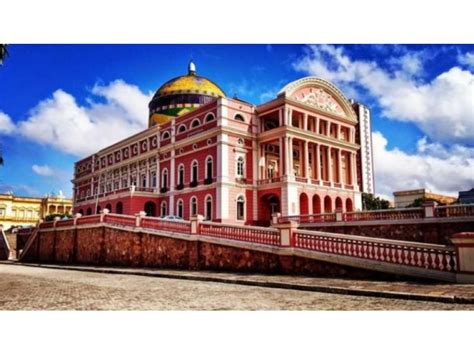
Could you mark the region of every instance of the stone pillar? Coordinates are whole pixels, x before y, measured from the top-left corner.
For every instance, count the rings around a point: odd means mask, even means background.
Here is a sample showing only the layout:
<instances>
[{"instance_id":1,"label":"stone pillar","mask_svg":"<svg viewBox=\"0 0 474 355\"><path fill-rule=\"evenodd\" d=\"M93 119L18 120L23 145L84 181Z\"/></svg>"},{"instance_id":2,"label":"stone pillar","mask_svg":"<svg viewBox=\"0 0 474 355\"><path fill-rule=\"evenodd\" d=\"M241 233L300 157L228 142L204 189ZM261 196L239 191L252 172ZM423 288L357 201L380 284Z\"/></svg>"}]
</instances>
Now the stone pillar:
<instances>
[{"instance_id":1,"label":"stone pillar","mask_svg":"<svg viewBox=\"0 0 474 355\"><path fill-rule=\"evenodd\" d=\"M316 178L320 183L321 179L321 167L320 150L320 145L318 142L316 149L316 160L315 158L316 164Z\"/></svg>"},{"instance_id":2,"label":"stone pillar","mask_svg":"<svg viewBox=\"0 0 474 355\"><path fill-rule=\"evenodd\" d=\"M437 204L435 201L427 201L423 203L424 218L431 218L435 217L435 211Z\"/></svg>"},{"instance_id":3,"label":"stone pillar","mask_svg":"<svg viewBox=\"0 0 474 355\"><path fill-rule=\"evenodd\" d=\"M77 220L82 217L82 214L78 213L77 212L74 216L73 223L73 225L77 225Z\"/></svg>"},{"instance_id":4,"label":"stone pillar","mask_svg":"<svg viewBox=\"0 0 474 355\"><path fill-rule=\"evenodd\" d=\"M357 181L357 175L356 158L356 154L354 153L350 153L351 159L351 185L353 185L354 189L356 189Z\"/></svg>"},{"instance_id":5,"label":"stone pillar","mask_svg":"<svg viewBox=\"0 0 474 355\"><path fill-rule=\"evenodd\" d=\"M339 208L335 210L336 216L336 221L338 222L343 221L343 212L342 208Z\"/></svg>"},{"instance_id":6,"label":"stone pillar","mask_svg":"<svg viewBox=\"0 0 474 355\"><path fill-rule=\"evenodd\" d=\"M103 208L100 213L100 223L103 223L104 221L105 215L111 212L106 208Z\"/></svg>"},{"instance_id":7,"label":"stone pillar","mask_svg":"<svg viewBox=\"0 0 474 355\"><path fill-rule=\"evenodd\" d=\"M278 218L282 217L281 216L281 213L277 212L272 214L272 219L271 224L274 225L278 224Z\"/></svg>"},{"instance_id":8,"label":"stone pillar","mask_svg":"<svg viewBox=\"0 0 474 355\"><path fill-rule=\"evenodd\" d=\"M140 213L135 214L136 220L136 227L140 227L141 226L141 222L142 218L146 216L146 212L142 211L138 212Z\"/></svg>"},{"instance_id":9,"label":"stone pillar","mask_svg":"<svg viewBox=\"0 0 474 355\"><path fill-rule=\"evenodd\" d=\"M205 216L201 215L190 216L191 226L191 234L194 235L200 234L200 231L199 224L203 222Z\"/></svg>"},{"instance_id":10,"label":"stone pillar","mask_svg":"<svg viewBox=\"0 0 474 355\"><path fill-rule=\"evenodd\" d=\"M280 147L279 156L279 174L278 174L280 177L284 175L285 174L284 167L284 161L285 151L284 147L285 143L285 139L282 137L280 137L279 140Z\"/></svg>"},{"instance_id":11,"label":"stone pillar","mask_svg":"<svg viewBox=\"0 0 474 355\"><path fill-rule=\"evenodd\" d=\"M319 134L319 125L320 121L319 117L315 117L316 127L316 132L314 133Z\"/></svg>"},{"instance_id":12,"label":"stone pillar","mask_svg":"<svg viewBox=\"0 0 474 355\"><path fill-rule=\"evenodd\" d=\"M328 176L328 180L331 184L331 187L333 184L333 171L332 164L331 151L331 147L328 146L327 149L327 160Z\"/></svg>"},{"instance_id":13,"label":"stone pillar","mask_svg":"<svg viewBox=\"0 0 474 355\"><path fill-rule=\"evenodd\" d=\"M342 175L341 154L341 149L338 149L337 152L337 159L338 183L342 183Z\"/></svg>"},{"instance_id":14,"label":"stone pillar","mask_svg":"<svg viewBox=\"0 0 474 355\"><path fill-rule=\"evenodd\" d=\"M455 247L456 251L457 263L457 268L456 281L459 283L474 283L474 232L465 232L461 233L457 233L450 237L451 241Z\"/></svg>"},{"instance_id":15,"label":"stone pillar","mask_svg":"<svg viewBox=\"0 0 474 355\"><path fill-rule=\"evenodd\" d=\"M304 143L304 176L307 180L310 176L309 175L309 144L307 140L305 140Z\"/></svg>"},{"instance_id":16,"label":"stone pillar","mask_svg":"<svg viewBox=\"0 0 474 355\"><path fill-rule=\"evenodd\" d=\"M304 115L303 129L306 131L308 130L308 115L306 112Z\"/></svg>"},{"instance_id":17,"label":"stone pillar","mask_svg":"<svg viewBox=\"0 0 474 355\"><path fill-rule=\"evenodd\" d=\"M281 244L282 247L290 247L294 246L294 241L293 234L297 229L299 224L295 221L290 221L285 223L273 225L273 227L277 228L280 232Z\"/></svg>"},{"instance_id":18,"label":"stone pillar","mask_svg":"<svg viewBox=\"0 0 474 355\"><path fill-rule=\"evenodd\" d=\"M293 161L293 139L292 137L288 137L288 154L287 154L289 165L288 176L292 176L294 175L294 171L293 166L294 166Z\"/></svg>"}]
</instances>

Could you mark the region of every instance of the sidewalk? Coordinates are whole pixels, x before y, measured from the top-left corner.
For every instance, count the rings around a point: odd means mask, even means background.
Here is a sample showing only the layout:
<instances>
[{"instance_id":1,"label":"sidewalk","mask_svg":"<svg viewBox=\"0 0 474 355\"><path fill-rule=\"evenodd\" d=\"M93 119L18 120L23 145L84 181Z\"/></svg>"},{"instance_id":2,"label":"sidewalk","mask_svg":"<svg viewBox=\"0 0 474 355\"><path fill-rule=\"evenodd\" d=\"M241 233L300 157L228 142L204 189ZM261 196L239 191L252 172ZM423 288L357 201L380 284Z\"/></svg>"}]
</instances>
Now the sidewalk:
<instances>
[{"instance_id":1,"label":"sidewalk","mask_svg":"<svg viewBox=\"0 0 474 355\"><path fill-rule=\"evenodd\" d=\"M175 270L140 268L115 267L56 265L29 263L23 263L11 261L1 261L0 263L12 265L17 265L65 270L115 274L133 275L208 282L214 282L263 287L299 290L339 294L413 300L449 303L474 304L474 285L439 283L432 282L418 283L410 281L376 281L295 276L252 274L242 274L227 272Z\"/></svg>"}]
</instances>

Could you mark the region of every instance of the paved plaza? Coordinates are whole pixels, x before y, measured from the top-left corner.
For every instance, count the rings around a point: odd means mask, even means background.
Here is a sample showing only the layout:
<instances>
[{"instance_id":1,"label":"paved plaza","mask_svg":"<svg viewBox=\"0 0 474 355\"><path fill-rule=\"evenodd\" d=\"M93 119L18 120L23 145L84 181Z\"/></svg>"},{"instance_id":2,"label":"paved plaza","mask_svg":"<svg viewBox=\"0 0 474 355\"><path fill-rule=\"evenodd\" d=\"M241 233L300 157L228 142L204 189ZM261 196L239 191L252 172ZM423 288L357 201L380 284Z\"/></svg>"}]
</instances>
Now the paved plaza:
<instances>
[{"instance_id":1,"label":"paved plaza","mask_svg":"<svg viewBox=\"0 0 474 355\"><path fill-rule=\"evenodd\" d=\"M65 270L4 264L0 264L0 310L7 310L470 310L474 309L474 304L454 304L435 302L381 298L377 297L342 295L318 292L229 284L219 282L197 281L179 279Z\"/></svg>"}]
</instances>

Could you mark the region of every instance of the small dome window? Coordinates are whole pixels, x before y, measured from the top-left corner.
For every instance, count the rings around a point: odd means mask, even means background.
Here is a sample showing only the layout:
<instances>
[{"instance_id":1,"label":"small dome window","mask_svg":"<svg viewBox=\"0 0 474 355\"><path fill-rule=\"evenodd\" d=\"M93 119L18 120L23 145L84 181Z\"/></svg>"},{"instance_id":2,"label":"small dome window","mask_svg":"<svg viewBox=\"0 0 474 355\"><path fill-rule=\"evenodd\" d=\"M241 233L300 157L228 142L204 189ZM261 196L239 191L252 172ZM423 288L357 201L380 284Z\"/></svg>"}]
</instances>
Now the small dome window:
<instances>
[{"instance_id":1,"label":"small dome window","mask_svg":"<svg viewBox=\"0 0 474 355\"><path fill-rule=\"evenodd\" d=\"M238 121L245 122L245 121L244 117L240 114L236 114L234 117L234 119Z\"/></svg>"}]
</instances>

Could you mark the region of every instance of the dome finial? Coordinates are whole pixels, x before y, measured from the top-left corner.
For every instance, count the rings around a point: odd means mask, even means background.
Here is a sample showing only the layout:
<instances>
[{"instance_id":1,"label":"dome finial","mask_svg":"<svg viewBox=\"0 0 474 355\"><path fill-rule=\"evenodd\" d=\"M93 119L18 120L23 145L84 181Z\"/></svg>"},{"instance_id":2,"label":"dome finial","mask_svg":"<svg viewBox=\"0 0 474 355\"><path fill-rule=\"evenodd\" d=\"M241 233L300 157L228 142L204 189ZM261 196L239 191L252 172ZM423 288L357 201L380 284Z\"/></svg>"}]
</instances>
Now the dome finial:
<instances>
[{"instance_id":1,"label":"dome finial","mask_svg":"<svg viewBox=\"0 0 474 355\"><path fill-rule=\"evenodd\" d=\"M196 67L193 61L191 60L188 65L188 75L195 75L196 71Z\"/></svg>"}]
</instances>

